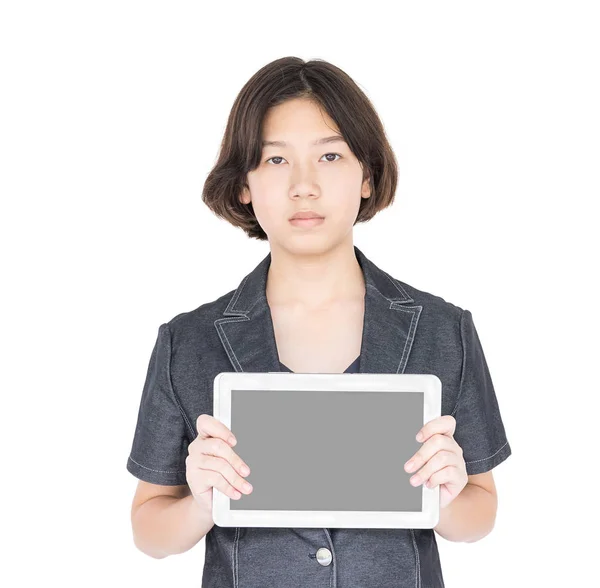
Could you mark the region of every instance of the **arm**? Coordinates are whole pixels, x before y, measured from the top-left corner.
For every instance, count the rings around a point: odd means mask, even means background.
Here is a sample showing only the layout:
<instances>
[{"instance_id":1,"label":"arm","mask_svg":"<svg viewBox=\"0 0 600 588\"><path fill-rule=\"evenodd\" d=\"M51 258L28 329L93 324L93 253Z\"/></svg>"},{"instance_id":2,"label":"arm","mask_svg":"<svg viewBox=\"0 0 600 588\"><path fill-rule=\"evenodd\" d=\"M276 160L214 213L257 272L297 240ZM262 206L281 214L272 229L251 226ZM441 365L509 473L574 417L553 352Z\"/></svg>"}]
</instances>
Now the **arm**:
<instances>
[{"instance_id":1,"label":"arm","mask_svg":"<svg viewBox=\"0 0 600 588\"><path fill-rule=\"evenodd\" d=\"M192 495L188 486L166 486L153 484L140 480L132 505L131 518L134 542L137 548L149 556L158 559L187 551L197 544L210 530L214 525L211 511L204 510Z\"/></svg>"},{"instance_id":2,"label":"arm","mask_svg":"<svg viewBox=\"0 0 600 588\"><path fill-rule=\"evenodd\" d=\"M490 533L494 526L497 508L497 497L492 470L481 474L469 475L467 484L460 493L447 507L440 510L440 520L434 530L446 540L458 542L475 542L483 538Z\"/></svg>"}]
</instances>

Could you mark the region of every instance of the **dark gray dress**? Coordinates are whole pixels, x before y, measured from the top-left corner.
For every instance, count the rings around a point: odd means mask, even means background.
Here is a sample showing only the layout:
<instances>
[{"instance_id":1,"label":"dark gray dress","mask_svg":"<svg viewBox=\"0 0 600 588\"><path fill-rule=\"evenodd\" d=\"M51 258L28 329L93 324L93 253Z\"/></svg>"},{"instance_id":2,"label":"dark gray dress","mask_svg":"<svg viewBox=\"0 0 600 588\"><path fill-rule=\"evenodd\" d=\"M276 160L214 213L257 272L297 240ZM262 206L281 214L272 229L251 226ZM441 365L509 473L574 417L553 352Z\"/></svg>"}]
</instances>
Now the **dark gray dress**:
<instances>
[{"instance_id":1,"label":"dark gray dress","mask_svg":"<svg viewBox=\"0 0 600 588\"><path fill-rule=\"evenodd\" d=\"M141 480L160 485L186 485L186 460L189 444L197 437L196 420L200 414L213 414L213 382L219 372L279 372L286 368L280 364L266 292L267 274L271 259L269 254L241 282L236 289L160 325L146 375L127 470ZM427 373L436 375L442 382L442 415L451 415L457 420L454 438L462 449L468 475L489 471L511 455L492 380L471 312L432 294L398 280L374 264L359 248L353 247L366 284L364 318L360 358L355 367L361 373ZM379 588L383 587L440 588L444 585L434 529L356 529L298 528L229 527L213 526L206 536L202 588ZM511 362L510 349L495 358L497 364Z\"/></svg>"},{"instance_id":2,"label":"dark gray dress","mask_svg":"<svg viewBox=\"0 0 600 588\"><path fill-rule=\"evenodd\" d=\"M354 373L359 372L360 356L360 354L344 372L345 373ZM282 363L280 361L280 367L283 369L280 371L286 371L290 372L293 370L291 370L286 366Z\"/></svg>"},{"instance_id":3,"label":"dark gray dress","mask_svg":"<svg viewBox=\"0 0 600 588\"><path fill-rule=\"evenodd\" d=\"M346 369L343 373L359 373L360 358L360 354ZM335 528L329 528L328 530L331 536L332 540L335 540L335 537L337 529ZM282 371L292 372L292 370L280 362L280 366L282 369Z\"/></svg>"}]
</instances>

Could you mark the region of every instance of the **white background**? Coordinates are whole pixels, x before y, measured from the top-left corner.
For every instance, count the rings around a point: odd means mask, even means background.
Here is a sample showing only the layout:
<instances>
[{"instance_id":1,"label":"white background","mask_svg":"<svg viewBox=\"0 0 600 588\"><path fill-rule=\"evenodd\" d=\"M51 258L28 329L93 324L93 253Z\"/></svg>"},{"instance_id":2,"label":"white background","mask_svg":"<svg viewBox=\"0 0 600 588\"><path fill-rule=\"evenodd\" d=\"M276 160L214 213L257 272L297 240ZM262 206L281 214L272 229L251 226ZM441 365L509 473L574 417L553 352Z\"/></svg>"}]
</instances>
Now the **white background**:
<instances>
[{"instance_id":1,"label":"white background","mask_svg":"<svg viewBox=\"0 0 600 588\"><path fill-rule=\"evenodd\" d=\"M199 200L204 180L215 160L229 111L238 91L253 73L268 62L287 55L326 59L348 72L374 102L399 161L400 175L395 205L355 229L355 244L382 269L399 279L472 311L486 355L513 455L494 471L500 501L495 530L478 543L451 543L437 536L446 588L587 585L596 578L598 422L598 217L600 145L599 20L595 2L317 2L273 3L130 2L2 2L0 12L0 191L2 198L2 445L3 575L11 576L10 587L55 583L62 586L200 586L205 542L180 555L156 561L134 548L129 512L137 480L125 471L147 365L159 324L233 289L268 252L268 243L255 241L214 216Z\"/></svg>"}]
</instances>

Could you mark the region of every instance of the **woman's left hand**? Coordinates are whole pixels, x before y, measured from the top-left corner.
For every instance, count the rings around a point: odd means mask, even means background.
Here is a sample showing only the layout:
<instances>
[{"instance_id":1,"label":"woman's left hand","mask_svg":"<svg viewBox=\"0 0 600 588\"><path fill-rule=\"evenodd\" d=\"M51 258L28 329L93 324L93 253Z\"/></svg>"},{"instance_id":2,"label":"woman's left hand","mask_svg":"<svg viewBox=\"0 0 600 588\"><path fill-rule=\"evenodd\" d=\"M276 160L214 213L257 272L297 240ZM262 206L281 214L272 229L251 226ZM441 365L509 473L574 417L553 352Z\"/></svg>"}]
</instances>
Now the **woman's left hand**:
<instances>
[{"instance_id":1,"label":"woman's left hand","mask_svg":"<svg viewBox=\"0 0 600 588\"><path fill-rule=\"evenodd\" d=\"M443 415L426 423L419 432L422 438L416 438L424 444L405 465L405 471L417 473L410 478L411 485L416 486L424 482L427 488L432 488L440 484L440 507L443 508L450 504L468 483L468 477L462 449L453 437L457 421L451 415ZM407 465L412 461L412 467Z\"/></svg>"}]
</instances>

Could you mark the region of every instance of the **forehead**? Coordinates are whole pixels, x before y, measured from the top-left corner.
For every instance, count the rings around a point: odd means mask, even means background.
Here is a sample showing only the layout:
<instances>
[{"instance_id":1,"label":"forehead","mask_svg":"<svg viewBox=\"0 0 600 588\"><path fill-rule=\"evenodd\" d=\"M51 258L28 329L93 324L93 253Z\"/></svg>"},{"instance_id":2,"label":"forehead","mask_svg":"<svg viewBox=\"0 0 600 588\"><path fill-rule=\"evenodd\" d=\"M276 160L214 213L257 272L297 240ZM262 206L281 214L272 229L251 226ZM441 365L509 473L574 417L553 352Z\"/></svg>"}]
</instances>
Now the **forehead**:
<instances>
[{"instance_id":1,"label":"forehead","mask_svg":"<svg viewBox=\"0 0 600 588\"><path fill-rule=\"evenodd\" d=\"M302 144L315 145L330 143L343 138L338 127L328 114L312 101L305 99L292 99L269 109L264 119L262 129L262 136L263 146L291 147Z\"/></svg>"},{"instance_id":2,"label":"forehead","mask_svg":"<svg viewBox=\"0 0 600 588\"><path fill-rule=\"evenodd\" d=\"M333 143L345 143L345 141L341 135L337 134L326 137L321 137L309 142L311 146L323 145ZM281 140L262 140L262 147L283 147L294 146L293 142L291 143Z\"/></svg>"}]
</instances>

